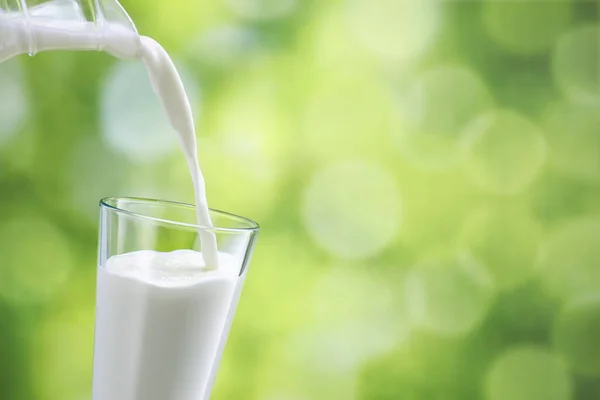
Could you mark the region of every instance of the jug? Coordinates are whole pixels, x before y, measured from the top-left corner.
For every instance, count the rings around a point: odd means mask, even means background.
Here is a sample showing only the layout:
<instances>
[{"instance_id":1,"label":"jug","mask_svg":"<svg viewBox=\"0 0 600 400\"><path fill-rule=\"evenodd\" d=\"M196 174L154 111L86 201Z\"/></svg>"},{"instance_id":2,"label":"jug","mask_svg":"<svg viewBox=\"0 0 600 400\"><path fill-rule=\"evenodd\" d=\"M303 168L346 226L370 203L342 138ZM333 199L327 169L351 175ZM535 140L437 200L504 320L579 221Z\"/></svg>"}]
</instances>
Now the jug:
<instances>
[{"instance_id":1,"label":"jug","mask_svg":"<svg viewBox=\"0 0 600 400\"><path fill-rule=\"evenodd\" d=\"M17 55L27 53L33 55L40 51L53 50L92 50L105 51L116 57L127 59L137 58L140 47L140 38L133 22L119 2L114 0L0 0L0 62Z\"/></svg>"}]
</instances>

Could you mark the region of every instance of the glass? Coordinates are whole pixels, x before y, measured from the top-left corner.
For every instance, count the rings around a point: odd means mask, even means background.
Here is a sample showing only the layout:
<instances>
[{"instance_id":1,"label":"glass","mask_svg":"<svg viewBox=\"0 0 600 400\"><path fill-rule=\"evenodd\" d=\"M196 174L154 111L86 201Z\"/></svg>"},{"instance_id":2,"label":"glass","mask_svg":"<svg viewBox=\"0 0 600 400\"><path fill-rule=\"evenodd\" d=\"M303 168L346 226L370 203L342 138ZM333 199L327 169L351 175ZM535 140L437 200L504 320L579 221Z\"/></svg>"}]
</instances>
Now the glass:
<instances>
[{"instance_id":1,"label":"glass","mask_svg":"<svg viewBox=\"0 0 600 400\"><path fill-rule=\"evenodd\" d=\"M171 202L131 198L108 198L101 201L94 363L93 400L187 400L208 399L241 292L259 228L255 222L232 214L214 210L209 211L215 227L208 229L196 225L195 206ZM196 257L202 249L201 234L204 230L216 235L220 262L218 271L205 271L193 276L185 257L166 261L162 257L185 253L189 257ZM132 270L137 271L136 279L132 279Z\"/></svg>"}]
</instances>

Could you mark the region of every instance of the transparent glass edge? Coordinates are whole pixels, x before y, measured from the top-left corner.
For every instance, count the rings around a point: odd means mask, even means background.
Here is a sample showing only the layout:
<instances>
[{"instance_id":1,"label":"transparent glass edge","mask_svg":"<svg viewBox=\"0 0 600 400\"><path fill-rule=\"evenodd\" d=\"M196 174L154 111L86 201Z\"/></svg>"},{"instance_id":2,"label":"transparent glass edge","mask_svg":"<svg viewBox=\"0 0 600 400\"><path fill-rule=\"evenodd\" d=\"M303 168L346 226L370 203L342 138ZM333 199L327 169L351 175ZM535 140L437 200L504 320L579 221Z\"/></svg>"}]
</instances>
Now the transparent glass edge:
<instances>
[{"instance_id":1,"label":"transparent glass edge","mask_svg":"<svg viewBox=\"0 0 600 400\"><path fill-rule=\"evenodd\" d=\"M149 221L174 227L201 230L212 232L239 233L251 233L254 235L258 233L260 229L259 224L252 219L228 212L220 210L209 208L210 212L229 217L247 223L250 227L231 228L215 226L211 227L201 226L201 225L159 218L120 208L116 204L120 201L129 201L153 204L161 204L165 206L174 206L194 209L196 207L190 204L165 200L131 197L105 197L100 200L99 205L100 207L114 212Z\"/></svg>"}]
</instances>

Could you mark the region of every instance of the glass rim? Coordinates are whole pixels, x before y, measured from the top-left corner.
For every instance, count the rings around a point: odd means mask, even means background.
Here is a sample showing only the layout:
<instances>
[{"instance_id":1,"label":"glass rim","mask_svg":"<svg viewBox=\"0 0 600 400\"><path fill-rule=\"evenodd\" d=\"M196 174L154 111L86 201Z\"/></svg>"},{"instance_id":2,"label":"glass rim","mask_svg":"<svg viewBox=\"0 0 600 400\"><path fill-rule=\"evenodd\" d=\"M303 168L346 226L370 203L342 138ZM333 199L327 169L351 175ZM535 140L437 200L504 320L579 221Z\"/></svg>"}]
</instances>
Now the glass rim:
<instances>
[{"instance_id":1,"label":"glass rim","mask_svg":"<svg viewBox=\"0 0 600 400\"><path fill-rule=\"evenodd\" d=\"M220 210L209 208L209 212L243 221L249 224L249 227L243 227L235 228L215 226L209 227L197 224L160 218L129 210L122 208L110 203L113 202L116 204L120 201L128 201L161 205L166 206L172 206L188 208L195 211L195 206L191 204L180 202L165 200L136 197L116 197L112 196L103 198L99 201L100 207L107 208L119 213L146 220L175 226L213 231L245 233L252 232L258 232L260 228L259 224L252 219L228 212Z\"/></svg>"}]
</instances>

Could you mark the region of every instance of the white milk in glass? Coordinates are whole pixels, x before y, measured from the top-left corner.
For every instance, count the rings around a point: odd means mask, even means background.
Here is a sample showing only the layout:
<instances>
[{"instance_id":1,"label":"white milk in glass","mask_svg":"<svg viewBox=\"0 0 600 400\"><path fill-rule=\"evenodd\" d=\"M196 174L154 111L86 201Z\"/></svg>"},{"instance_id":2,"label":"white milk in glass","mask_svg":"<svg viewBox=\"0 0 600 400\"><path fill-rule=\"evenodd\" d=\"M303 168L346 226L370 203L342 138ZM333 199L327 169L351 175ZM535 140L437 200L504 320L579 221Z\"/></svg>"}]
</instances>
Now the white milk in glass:
<instances>
[{"instance_id":1,"label":"white milk in glass","mask_svg":"<svg viewBox=\"0 0 600 400\"><path fill-rule=\"evenodd\" d=\"M228 316L234 298L239 277L239 262L218 251L215 235L200 229L202 252L185 250L163 253L148 250L114 256L99 268L97 287L97 312L95 340L93 400L207 400L214 360ZM146 67L153 87L176 131L192 177L199 226L212 228L205 192L205 184L198 164L194 124L190 104L177 70L165 50L151 38L141 37L121 26L107 23L105 32L99 36L94 23L77 22L47 19L33 20L24 23L15 15L0 12L0 62L17 54L31 52L31 39L35 42L35 51L70 49L101 49L117 57L141 60ZM65 5L64 0L43 3L46 8Z\"/></svg>"},{"instance_id":2,"label":"white milk in glass","mask_svg":"<svg viewBox=\"0 0 600 400\"><path fill-rule=\"evenodd\" d=\"M181 250L168 253L160 253L153 251L140 251L111 257L103 268L99 268L97 300L93 400L201 400L207 389L216 353L237 286L239 261L229 259L226 254L220 254L220 266L216 270L203 267L204 261L201 253L190 250Z\"/></svg>"}]
</instances>

